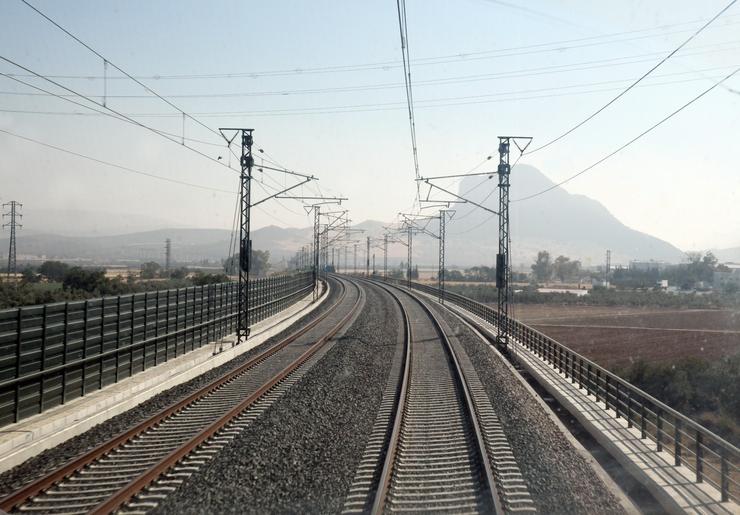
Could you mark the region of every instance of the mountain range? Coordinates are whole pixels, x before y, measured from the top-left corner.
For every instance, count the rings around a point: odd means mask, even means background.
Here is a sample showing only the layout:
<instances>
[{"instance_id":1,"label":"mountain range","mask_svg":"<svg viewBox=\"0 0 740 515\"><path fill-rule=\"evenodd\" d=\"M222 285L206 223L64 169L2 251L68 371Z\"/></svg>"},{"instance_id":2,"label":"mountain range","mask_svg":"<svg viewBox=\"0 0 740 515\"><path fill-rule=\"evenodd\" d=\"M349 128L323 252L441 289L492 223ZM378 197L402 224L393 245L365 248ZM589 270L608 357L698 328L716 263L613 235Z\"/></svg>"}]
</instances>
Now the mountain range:
<instances>
[{"instance_id":1,"label":"mountain range","mask_svg":"<svg viewBox=\"0 0 740 515\"><path fill-rule=\"evenodd\" d=\"M586 266L604 263L606 249L611 249L612 264L626 264L631 260L652 260L676 263L686 260L684 252L665 241L625 226L600 203L583 195L571 194L554 184L535 167L518 164L511 173L511 253L514 266L527 267L539 250L548 250L553 257L561 254L581 261ZM51 220L43 225L49 231L34 230L19 234L18 249L19 261L24 257L88 261L103 263L119 262L164 261L164 239L171 238L173 262L219 261L228 255L232 236L230 230L165 227L166 221L134 217L124 220L118 229L127 234L111 235L117 230L114 223L72 233L62 230L65 218L84 216L76 212L63 213L45 213ZM447 264L467 266L493 263L498 243L497 217L471 203L450 206L456 213L447 221ZM313 228L284 228L269 226L253 231L253 248L270 251L273 263L289 257L311 241ZM458 194L491 210L498 210L497 175L465 177L458 186ZM424 265L437 265L438 241L426 235L414 235L413 246L414 262ZM353 226L366 231L358 240L358 261L364 260L365 237L382 238L385 223L369 220ZM406 248L399 244L389 245L389 262L394 264L406 258ZM740 248L714 251L721 261L740 261ZM431 233L438 233L438 222L432 219L426 226ZM374 243L372 251L382 263L382 252L379 243ZM517 200L550 188L550 192L522 201ZM7 235L3 236L0 247L7 250ZM136 231L148 225L156 230ZM353 248L348 255L350 266L353 261ZM407 235L399 234L396 238L405 241ZM431 198L440 198L434 191Z\"/></svg>"}]
</instances>

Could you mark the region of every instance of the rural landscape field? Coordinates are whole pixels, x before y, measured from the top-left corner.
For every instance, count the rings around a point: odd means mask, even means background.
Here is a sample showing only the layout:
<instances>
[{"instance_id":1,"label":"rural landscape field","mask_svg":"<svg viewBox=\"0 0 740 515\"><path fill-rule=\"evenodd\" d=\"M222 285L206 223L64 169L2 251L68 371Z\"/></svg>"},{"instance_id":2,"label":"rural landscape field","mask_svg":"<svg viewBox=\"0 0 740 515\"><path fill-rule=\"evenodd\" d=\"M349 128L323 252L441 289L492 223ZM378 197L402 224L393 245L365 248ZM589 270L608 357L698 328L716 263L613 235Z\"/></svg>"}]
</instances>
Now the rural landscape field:
<instances>
[{"instance_id":1,"label":"rural landscape field","mask_svg":"<svg viewBox=\"0 0 740 515\"><path fill-rule=\"evenodd\" d=\"M734 355L740 351L740 310L704 309L679 309L648 307L553 305L519 304L514 306L514 313L516 318L607 368L624 367L641 360L651 363L657 363L686 358L693 358L713 360Z\"/></svg>"}]
</instances>

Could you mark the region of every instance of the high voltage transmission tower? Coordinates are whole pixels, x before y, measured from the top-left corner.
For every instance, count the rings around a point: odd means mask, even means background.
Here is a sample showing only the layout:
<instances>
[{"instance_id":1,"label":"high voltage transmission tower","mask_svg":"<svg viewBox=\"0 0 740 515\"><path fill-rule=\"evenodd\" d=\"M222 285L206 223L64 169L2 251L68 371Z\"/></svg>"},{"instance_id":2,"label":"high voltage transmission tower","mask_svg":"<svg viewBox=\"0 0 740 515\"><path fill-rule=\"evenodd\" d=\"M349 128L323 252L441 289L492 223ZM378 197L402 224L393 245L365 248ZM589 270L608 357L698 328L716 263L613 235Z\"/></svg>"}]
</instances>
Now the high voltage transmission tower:
<instances>
[{"instance_id":1,"label":"high voltage transmission tower","mask_svg":"<svg viewBox=\"0 0 740 515\"><path fill-rule=\"evenodd\" d=\"M165 242L165 271L168 276L171 271L171 239L167 238Z\"/></svg>"},{"instance_id":2,"label":"high voltage transmission tower","mask_svg":"<svg viewBox=\"0 0 740 515\"><path fill-rule=\"evenodd\" d=\"M3 218L8 217L10 218L9 222L3 224L3 227L10 227L9 249L8 258L7 277L9 278L16 273L16 229L22 228L22 224L18 223L18 219L22 218L22 214L19 211L22 206L22 204L14 200L7 203L3 204L3 208L8 208L9 212L3 213Z\"/></svg>"}]
</instances>

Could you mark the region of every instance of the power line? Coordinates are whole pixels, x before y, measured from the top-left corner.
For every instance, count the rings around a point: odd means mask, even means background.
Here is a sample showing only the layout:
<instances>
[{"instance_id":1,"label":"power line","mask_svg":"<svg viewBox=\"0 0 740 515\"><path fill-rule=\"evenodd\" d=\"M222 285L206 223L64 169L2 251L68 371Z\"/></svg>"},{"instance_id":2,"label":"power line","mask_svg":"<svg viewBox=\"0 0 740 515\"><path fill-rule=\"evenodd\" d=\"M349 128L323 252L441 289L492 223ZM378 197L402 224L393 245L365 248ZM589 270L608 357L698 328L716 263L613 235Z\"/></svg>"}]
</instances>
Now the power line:
<instances>
[{"instance_id":1,"label":"power line","mask_svg":"<svg viewBox=\"0 0 740 515\"><path fill-rule=\"evenodd\" d=\"M102 105L88 97L79 93L72 89L62 84L37 73L22 65L6 57L0 55L0 59L28 72L33 74L38 78L48 81L56 86L69 92L80 98L84 99L92 104L105 109L116 115L122 119L147 130L192 151L201 156L215 163L235 171L224 163L188 145L179 142L175 139L164 134L157 129L142 123L108 106ZM73 101L70 98L60 97L59 98L76 104L99 113L100 111L90 106Z\"/></svg>"},{"instance_id":2,"label":"power line","mask_svg":"<svg viewBox=\"0 0 740 515\"><path fill-rule=\"evenodd\" d=\"M541 191L512 201L513 202L519 202L533 198L548 192L564 184L589 171L640 139L689 106L735 75L740 71L740 66L718 82L714 84L668 115L638 135L594 163L564 180Z\"/></svg>"},{"instance_id":3,"label":"power line","mask_svg":"<svg viewBox=\"0 0 740 515\"><path fill-rule=\"evenodd\" d=\"M460 75L418 81L414 81L414 87L425 86L452 85L493 80L531 77L555 73L576 72L600 68L652 62L651 57L663 55L666 51L660 51L571 63L543 66L492 73ZM405 87L405 83L386 82L336 87L246 92L203 93L191 94L177 94L167 95L168 98L231 98L273 96L284 96L381 90ZM686 57L737 50L737 47L726 47L736 44L737 40L697 46L691 51L685 52L679 57ZM1 95L38 97L49 96L72 97L77 95L52 94L11 91L0 91ZM152 99L151 95L133 94L108 95L107 99ZM9 78L14 79L22 75L9 73L4 75ZM160 113L169 116L180 116L180 113ZM86 95L95 98L95 93ZM191 113L192 117L200 113ZM692 69L684 73L692 73ZM45 75L51 78L55 76Z\"/></svg>"},{"instance_id":4,"label":"power line","mask_svg":"<svg viewBox=\"0 0 740 515\"><path fill-rule=\"evenodd\" d=\"M242 112L205 112L197 114L206 117L247 116L257 117L270 116L290 116L395 111L406 109L405 102L391 102L389 103L348 105L338 106L327 106L307 108L265 110ZM494 98L500 95L507 95L511 93L506 92L484 95L439 98L417 102L415 109L430 109L504 102L533 100L574 96L604 92L619 91L622 87L612 87L560 93L518 96L511 96L504 98ZM0 112L23 114L58 115L82 115L83 113L70 112L0 109ZM639 85L638 87L652 87L701 81L705 80L705 77L690 78L670 81L665 81ZM526 91L556 91L586 86L589 84L580 84ZM129 116L146 117L161 117L170 115L164 115L145 113L133 113ZM622 79L617 81L603 81L603 83L624 82ZM421 102L437 102L432 104L417 105ZM481 167L488 159L484 158L480 163ZM723 76L713 77L718 79Z\"/></svg>"},{"instance_id":5,"label":"power line","mask_svg":"<svg viewBox=\"0 0 740 515\"><path fill-rule=\"evenodd\" d=\"M168 182L200 189L222 193L233 194L235 191L221 189L187 182L163 176L121 165L96 158L44 142L0 128L0 132L16 138L71 155L124 171Z\"/></svg>"},{"instance_id":6,"label":"power line","mask_svg":"<svg viewBox=\"0 0 740 515\"><path fill-rule=\"evenodd\" d=\"M502 55L490 55L513 51L534 49L553 46L551 49L545 48L542 52L555 52L597 45L620 43L633 40L667 36L689 32L692 29L687 29L606 41L598 41L579 45L563 46L572 43L578 43L641 33L657 31L699 23L706 19L697 19L691 21L662 25L654 27L617 32L607 34L502 48L417 58L413 60L415 66L442 64L460 61L469 61L484 58L492 58L518 56L524 54L514 53ZM145 75L128 76L124 79L151 80L173 80L251 78L329 73L352 72L372 70L386 70L403 66L401 61L381 61L377 62L349 65L333 65L329 66L256 71L199 74ZM59 79L106 80L119 80L125 77L107 77L96 75L79 75L64 74L60 75L47 75L51 78Z\"/></svg>"},{"instance_id":7,"label":"power line","mask_svg":"<svg viewBox=\"0 0 740 515\"><path fill-rule=\"evenodd\" d=\"M414 107L411 76L407 26L406 5L404 0L396 0L397 7L403 64L405 86L412 148L415 175L415 179L420 178L419 170L418 151L415 124ZM419 199L419 186L417 182L417 193L416 198Z\"/></svg>"},{"instance_id":8,"label":"power line","mask_svg":"<svg viewBox=\"0 0 740 515\"><path fill-rule=\"evenodd\" d=\"M107 65L111 66L142 87L151 94L154 95L184 116L192 120L217 136L220 137L218 132L187 113L169 100L159 94L148 86L125 71L105 57L89 45L76 36L47 15L34 6L26 0L20 0L27 6L59 29L102 60Z\"/></svg>"},{"instance_id":9,"label":"power line","mask_svg":"<svg viewBox=\"0 0 740 515\"><path fill-rule=\"evenodd\" d=\"M570 134L585 124L613 104L674 55L690 42L719 17L737 2L737 0L732 0L725 7L692 34L682 43L616 96L583 120L561 134L545 143L526 153L529 155L548 147Z\"/></svg>"}]
</instances>

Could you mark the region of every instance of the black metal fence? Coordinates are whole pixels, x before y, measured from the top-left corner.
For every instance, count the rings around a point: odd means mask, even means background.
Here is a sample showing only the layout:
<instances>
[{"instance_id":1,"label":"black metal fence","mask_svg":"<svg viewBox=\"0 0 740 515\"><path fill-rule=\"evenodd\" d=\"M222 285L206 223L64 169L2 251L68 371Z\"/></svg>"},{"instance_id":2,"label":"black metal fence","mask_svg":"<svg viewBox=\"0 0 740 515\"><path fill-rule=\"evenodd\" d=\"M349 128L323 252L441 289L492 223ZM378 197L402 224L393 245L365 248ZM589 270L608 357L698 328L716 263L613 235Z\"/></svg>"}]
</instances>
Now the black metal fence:
<instances>
[{"instance_id":1,"label":"black metal fence","mask_svg":"<svg viewBox=\"0 0 740 515\"><path fill-rule=\"evenodd\" d=\"M501 322L508 325L509 333L517 342L551 365L574 384L594 397L597 403L601 403L617 417L624 419L628 427L639 429L641 438L653 440L655 451L666 451L672 455L675 466L684 465L694 471L694 479L696 483L706 482L718 489L722 503L729 500L740 503L740 450L719 436L614 374L551 338L514 319L509 318ZM444 299L465 309L492 324L498 324L498 313L495 309L458 294L444 291ZM437 288L413 282L411 287L437 297L440 293ZM407 281L387 280L402 286L407 286Z\"/></svg>"},{"instance_id":2,"label":"black metal fence","mask_svg":"<svg viewBox=\"0 0 740 515\"><path fill-rule=\"evenodd\" d=\"M23 307L0 311L0 427L89 393L231 334L236 330L238 302L238 283L222 283L210 285ZM281 311L310 292L314 285L312 272L300 272L250 281L249 323L253 324Z\"/></svg>"}]
</instances>

